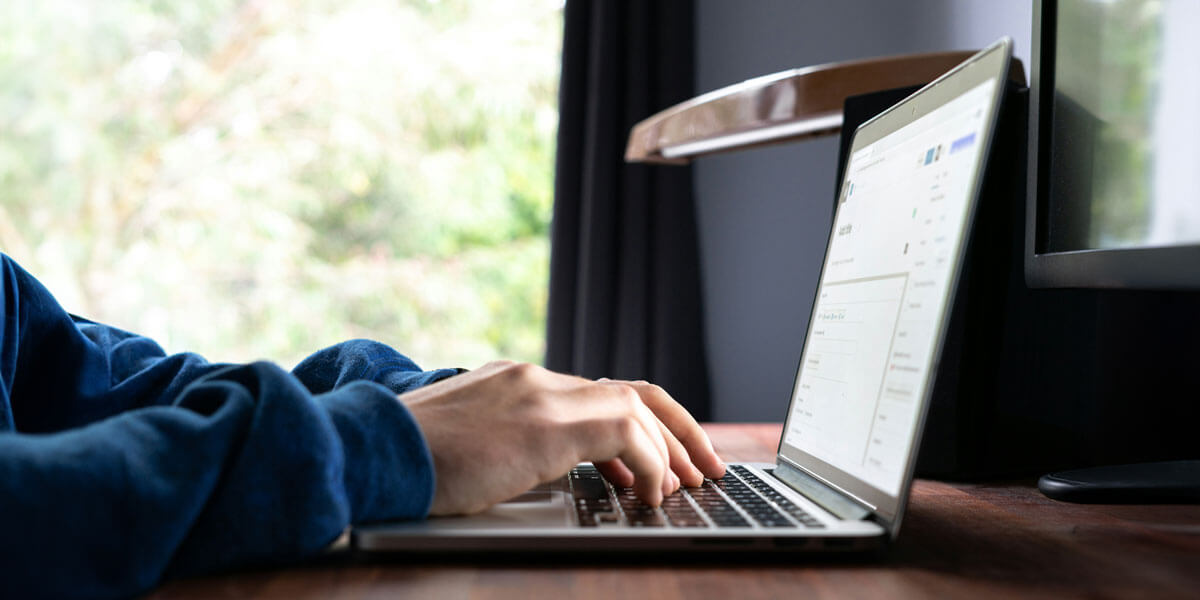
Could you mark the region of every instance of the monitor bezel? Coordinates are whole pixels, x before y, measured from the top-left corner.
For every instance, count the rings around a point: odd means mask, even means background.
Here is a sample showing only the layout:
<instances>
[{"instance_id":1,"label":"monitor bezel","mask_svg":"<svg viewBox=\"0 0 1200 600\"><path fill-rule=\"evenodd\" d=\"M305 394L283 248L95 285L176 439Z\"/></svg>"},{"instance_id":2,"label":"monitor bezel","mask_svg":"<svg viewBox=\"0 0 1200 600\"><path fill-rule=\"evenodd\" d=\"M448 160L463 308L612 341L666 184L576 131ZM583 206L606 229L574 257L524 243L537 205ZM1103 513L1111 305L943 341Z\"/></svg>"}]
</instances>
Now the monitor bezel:
<instances>
[{"instance_id":1,"label":"monitor bezel","mask_svg":"<svg viewBox=\"0 0 1200 600\"><path fill-rule=\"evenodd\" d=\"M1049 120L1053 117L1052 107L1055 72L1054 67L1058 0L1035 0L1033 15L1029 120L1024 274L1027 285L1034 288L1072 288L1193 290L1200 289L1200 244L1063 251L1047 251L1047 215L1050 209L1049 186L1049 163L1051 156ZM1192 269L1180 268L1181 265L1197 265Z\"/></svg>"}]
</instances>

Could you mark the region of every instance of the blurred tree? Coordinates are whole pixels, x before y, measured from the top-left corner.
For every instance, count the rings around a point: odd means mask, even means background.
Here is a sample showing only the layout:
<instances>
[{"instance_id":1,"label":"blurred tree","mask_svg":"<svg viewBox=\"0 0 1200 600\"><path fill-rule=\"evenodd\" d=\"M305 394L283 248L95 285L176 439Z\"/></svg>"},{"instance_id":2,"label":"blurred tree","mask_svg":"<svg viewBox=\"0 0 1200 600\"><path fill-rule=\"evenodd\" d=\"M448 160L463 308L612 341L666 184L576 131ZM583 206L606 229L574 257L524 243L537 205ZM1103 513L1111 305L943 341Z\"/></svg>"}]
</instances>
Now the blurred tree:
<instances>
[{"instance_id":1,"label":"blurred tree","mask_svg":"<svg viewBox=\"0 0 1200 600\"><path fill-rule=\"evenodd\" d=\"M1162 2L1158 0L1121 0L1114 2L1097 2L1090 0L1068 0L1060 3L1058 9L1064 16L1060 23L1077 25L1071 28L1064 27L1058 34L1058 57L1064 65L1058 85L1084 106L1098 121L1093 157L1094 169L1091 224L1088 243L1093 247L1107 247L1142 243L1148 233L1153 171L1152 128L1159 73L1154 67L1159 56L1162 34ZM1087 73L1104 73L1104 78L1089 77Z\"/></svg>"},{"instance_id":2,"label":"blurred tree","mask_svg":"<svg viewBox=\"0 0 1200 600\"><path fill-rule=\"evenodd\" d=\"M464 0L158 1L8 0L0 9L0 249L40 276L71 311L153 336L172 350L197 350L216 360L276 359L289 364L313 349L351 337L379 338L431 366L472 365L499 356L539 362L542 354L562 4L543 0L472 2Z\"/></svg>"}]
</instances>

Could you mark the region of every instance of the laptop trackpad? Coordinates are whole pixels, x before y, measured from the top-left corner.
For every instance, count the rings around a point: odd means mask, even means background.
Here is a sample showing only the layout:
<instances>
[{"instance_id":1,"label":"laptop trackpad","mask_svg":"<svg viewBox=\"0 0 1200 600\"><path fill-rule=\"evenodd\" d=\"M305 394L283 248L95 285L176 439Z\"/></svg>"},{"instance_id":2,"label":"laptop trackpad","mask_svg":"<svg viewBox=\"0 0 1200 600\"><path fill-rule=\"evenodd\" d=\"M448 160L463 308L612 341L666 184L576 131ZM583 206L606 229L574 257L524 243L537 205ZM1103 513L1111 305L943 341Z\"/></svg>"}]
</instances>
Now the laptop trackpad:
<instances>
[{"instance_id":1,"label":"laptop trackpad","mask_svg":"<svg viewBox=\"0 0 1200 600\"><path fill-rule=\"evenodd\" d=\"M554 492L546 490L539 490L535 489L523 493L500 504L502 505L517 504L540 504L550 503L555 500Z\"/></svg>"},{"instance_id":2,"label":"laptop trackpad","mask_svg":"<svg viewBox=\"0 0 1200 600\"><path fill-rule=\"evenodd\" d=\"M572 507L570 493L540 486L499 504L484 512L464 517L435 518L427 520L429 524L438 528L478 528L543 527L560 527L570 525Z\"/></svg>"}]
</instances>

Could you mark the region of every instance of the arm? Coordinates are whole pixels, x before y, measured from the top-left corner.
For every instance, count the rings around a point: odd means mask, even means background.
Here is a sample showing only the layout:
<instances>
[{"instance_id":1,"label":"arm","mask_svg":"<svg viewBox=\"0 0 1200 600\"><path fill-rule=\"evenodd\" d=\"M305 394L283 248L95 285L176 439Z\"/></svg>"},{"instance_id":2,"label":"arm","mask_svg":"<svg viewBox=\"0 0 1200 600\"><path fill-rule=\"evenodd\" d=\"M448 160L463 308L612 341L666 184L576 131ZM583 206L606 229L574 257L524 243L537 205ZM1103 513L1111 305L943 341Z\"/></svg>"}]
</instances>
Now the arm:
<instances>
[{"instance_id":1,"label":"arm","mask_svg":"<svg viewBox=\"0 0 1200 600\"><path fill-rule=\"evenodd\" d=\"M151 587L166 575L194 573L251 563L284 561L319 551L354 521L424 517L434 489L432 463L419 428L389 388L376 383L343 379L317 395L280 368L263 363L240 366L212 365L193 355L165 356L155 343L140 337L69 317L33 279L0 254L0 300L4 302L0 334L0 574L5 595L16 597L123 597ZM413 366L391 375L416 384L439 376L422 373Z\"/></svg>"},{"instance_id":2,"label":"arm","mask_svg":"<svg viewBox=\"0 0 1200 600\"><path fill-rule=\"evenodd\" d=\"M341 343L315 352L295 367L293 373L310 392L318 394L334 390L352 382L369 381L383 385L396 394L402 394L457 374L460 369L441 369L430 371L423 371L411 360L384 344L369 340L357 339Z\"/></svg>"},{"instance_id":3,"label":"arm","mask_svg":"<svg viewBox=\"0 0 1200 600\"><path fill-rule=\"evenodd\" d=\"M18 597L121 596L149 588L164 576L210 571L234 565L286 561L321 550L351 522L422 517L431 510L440 514L478 510L564 472L577 461L592 460L619 485L631 485L652 505L681 482L695 485L702 474L718 478L724 469L696 422L660 388L641 382L593 382L527 365L495 363L448 381L421 387L456 371L425 372L384 346L358 341L327 349L301 364L292 376L265 362L242 366L211 365L192 355L167 356L150 340L67 317L40 286L1 254L4 310L0 340L0 566L6 588Z\"/></svg>"},{"instance_id":4,"label":"arm","mask_svg":"<svg viewBox=\"0 0 1200 600\"><path fill-rule=\"evenodd\" d=\"M285 561L315 553L337 537L349 522L394 518L421 518L427 513L434 477L422 435L403 407L388 390L371 383L353 384L314 398L278 367L260 363L221 370L189 386L174 406L140 409L86 427L50 435L0 434L0 532L0 564L5 572L5 588L17 597L121 596L150 588L166 574L178 575L211 571L235 565Z\"/></svg>"}]
</instances>

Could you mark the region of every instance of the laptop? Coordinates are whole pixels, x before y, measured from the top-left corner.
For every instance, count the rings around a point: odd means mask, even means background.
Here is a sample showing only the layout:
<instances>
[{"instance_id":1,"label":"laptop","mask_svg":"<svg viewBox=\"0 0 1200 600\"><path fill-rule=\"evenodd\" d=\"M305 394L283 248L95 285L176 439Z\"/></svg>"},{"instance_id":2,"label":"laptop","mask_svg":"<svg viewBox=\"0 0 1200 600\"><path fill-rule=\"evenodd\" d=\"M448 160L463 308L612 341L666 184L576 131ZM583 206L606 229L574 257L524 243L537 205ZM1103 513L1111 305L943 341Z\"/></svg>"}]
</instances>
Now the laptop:
<instances>
[{"instance_id":1,"label":"laptop","mask_svg":"<svg viewBox=\"0 0 1200 600\"><path fill-rule=\"evenodd\" d=\"M1011 59L1012 41L1005 37L855 130L800 360L774 464L732 463L723 479L674 493L655 509L640 502L629 489L613 487L590 464L477 515L355 526L351 541L359 550L412 552L503 551L507 552L638 551L786 551L851 552L879 548L897 536L911 487L914 465L980 186Z\"/></svg>"}]
</instances>

